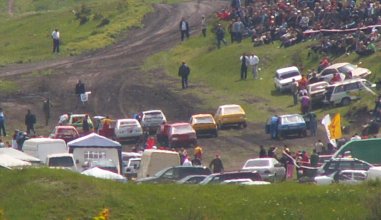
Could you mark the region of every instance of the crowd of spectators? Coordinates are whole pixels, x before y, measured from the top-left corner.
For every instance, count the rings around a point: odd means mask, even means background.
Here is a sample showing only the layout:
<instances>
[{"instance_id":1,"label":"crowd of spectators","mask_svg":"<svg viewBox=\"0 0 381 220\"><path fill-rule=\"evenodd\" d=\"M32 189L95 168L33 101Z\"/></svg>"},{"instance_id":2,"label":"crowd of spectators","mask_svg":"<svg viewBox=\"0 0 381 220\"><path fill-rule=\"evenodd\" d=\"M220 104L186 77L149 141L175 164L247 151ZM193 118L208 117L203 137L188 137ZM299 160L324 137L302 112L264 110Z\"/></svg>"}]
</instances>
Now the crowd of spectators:
<instances>
[{"instance_id":1,"label":"crowd of spectators","mask_svg":"<svg viewBox=\"0 0 381 220\"><path fill-rule=\"evenodd\" d=\"M379 1L367 0L358 3L352 0L346 1L328 0L324 1L314 0L294 0L290 1L280 0L231 0L230 7L218 12L217 16L221 19L231 21L228 30L231 35L232 42L236 41L240 42L242 36L251 38L253 42L254 46L271 43L275 40L280 40L280 47L288 47L309 38L319 39L321 42L311 48L314 52L334 53L349 53L354 51L360 55L367 55L375 52L375 45L372 43L379 39L378 27L381 27L381 6ZM244 24L244 29L238 33L235 27L238 27L237 22Z\"/></svg>"}]
</instances>

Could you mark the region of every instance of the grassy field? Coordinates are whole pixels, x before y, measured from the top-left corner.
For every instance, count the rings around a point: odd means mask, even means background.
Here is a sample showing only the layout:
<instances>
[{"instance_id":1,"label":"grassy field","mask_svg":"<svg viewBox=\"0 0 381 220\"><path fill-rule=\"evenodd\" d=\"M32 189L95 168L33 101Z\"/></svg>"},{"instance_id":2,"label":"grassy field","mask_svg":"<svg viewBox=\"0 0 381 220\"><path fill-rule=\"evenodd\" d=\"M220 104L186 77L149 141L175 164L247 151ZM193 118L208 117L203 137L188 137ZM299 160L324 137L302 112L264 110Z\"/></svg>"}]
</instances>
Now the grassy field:
<instances>
[{"instance_id":1,"label":"grassy field","mask_svg":"<svg viewBox=\"0 0 381 220\"><path fill-rule=\"evenodd\" d=\"M242 186L228 185L224 186L216 185L211 186L183 185L144 185L126 184L92 178L61 170L41 169L25 169L27 170L0 171L0 187L1 191L0 208L4 215L2 219L16 220L21 219L35 220L48 219L91 219L95 216L104 208L110 208L110 219L187 219L191 220L206 219L308 219L379 219L381 192L380 183L375 183L356 186L346 186L340 185L325 186L303 185L292 183L277 184L270 186Z\"/></svg>"},{"instance_id":2,"label":"grassy field","mask_svg":"<svg viewBox=\"0 0 381 220\"><path fill-rule=\"evenodd\" d=\"M320 60L323 55L315 54L311 54L308 58L309 46L318 42L314 41L307 41L288 48L279 48L279 43L257 47L253 47L249 39L244 40L241 44L230 44L219 49L216 48L213 34L209 33L208 37L204 38L200 36L192 36L190 40L167 52L163 52L148 59L145 65L146 70L156 66L160 62L170 76L177 77L177 71L181 61L185 60L191 68L190 83L198 89L191 89L186 92L199 95L207 99L207 106L199 106L204 109L216 109L218 105L232 103L241 104L247 112L250 121L262 122L270 115L275 113L282 114L299 112L299 106L292 106L292 95L285 93L281 94L275 90L274 86L273 77L276 69L293 65L299 66L303 73L307 73L311 69L316 69ZM378 72L381 67L381 63L378 62L379 52L369 57L360 58L355 53L338 57L332 59L333 63L344 61L357 64L361 61L361 66L371 69L373 73L369 80L374 81L381 77ZM240 80L240 63L239 58L244 52L249 54L253 53L257 54L260 59L260 74L261 80L254 80L249 71L248 74L248 79L244 81ZM344 114L350 109L360 108L364 106L372 106L375 97L368 92L361 101L352 104L348 107L341 107L330 109L319 109L315 110L320 117L324 114L338 112ZM203 94L208 94L208 96L203 96Z\"/></svg>"}]
</instances>

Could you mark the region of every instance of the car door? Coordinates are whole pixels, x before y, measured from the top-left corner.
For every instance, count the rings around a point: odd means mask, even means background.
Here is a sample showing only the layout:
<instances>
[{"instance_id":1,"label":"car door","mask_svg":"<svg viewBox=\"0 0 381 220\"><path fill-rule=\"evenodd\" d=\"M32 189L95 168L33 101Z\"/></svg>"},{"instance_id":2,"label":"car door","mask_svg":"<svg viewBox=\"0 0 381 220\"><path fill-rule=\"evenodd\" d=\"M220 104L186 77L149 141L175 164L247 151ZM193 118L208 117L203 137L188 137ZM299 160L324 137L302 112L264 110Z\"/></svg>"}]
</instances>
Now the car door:
<instances>
[{"instance_id":1,"label":"car door","mask_svg":"<svg viewBox=\"0 0 381 220\"><path fill-rule=\"evenodd\" d=\"M351 83L344 85L344 89L346 93L346 96L350 97L351 100L356 100L360 98L360 88L358 82L355 82Z\"/></svg>"}]
</instances>

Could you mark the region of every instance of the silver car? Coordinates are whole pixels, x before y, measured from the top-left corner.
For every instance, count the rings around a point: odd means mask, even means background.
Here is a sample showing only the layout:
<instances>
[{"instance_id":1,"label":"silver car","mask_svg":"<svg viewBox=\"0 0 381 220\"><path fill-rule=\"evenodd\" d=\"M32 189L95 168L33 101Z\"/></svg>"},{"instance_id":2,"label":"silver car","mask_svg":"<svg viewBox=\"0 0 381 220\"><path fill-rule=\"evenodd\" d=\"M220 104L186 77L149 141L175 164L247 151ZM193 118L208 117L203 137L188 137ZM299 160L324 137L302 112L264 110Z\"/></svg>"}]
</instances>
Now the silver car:
<instances>
[{"instance_id":1,"label":"silver car","mask_svg":"<svg viewBox=\"0 0 381 220\"><path fill-rule=\"evenodd\" d=\"M264 181L274 182L277 181L282 181L286 179L286 172L285 168L279 161L274 158L254 158L256 159L251 159L247 160L241 170L246 171L257 171L261 176Z\"/></svg>"}]
</instances>

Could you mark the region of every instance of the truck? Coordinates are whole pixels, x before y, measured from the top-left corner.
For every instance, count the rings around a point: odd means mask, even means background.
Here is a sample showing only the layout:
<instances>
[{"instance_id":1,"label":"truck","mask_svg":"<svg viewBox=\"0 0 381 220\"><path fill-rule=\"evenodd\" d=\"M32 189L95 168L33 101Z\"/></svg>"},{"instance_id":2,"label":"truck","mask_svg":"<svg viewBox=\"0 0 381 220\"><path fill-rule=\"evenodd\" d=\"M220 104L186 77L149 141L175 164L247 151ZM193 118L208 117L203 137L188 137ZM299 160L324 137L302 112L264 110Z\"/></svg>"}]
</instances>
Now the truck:
<instances>
[{"instance_id":1,"label":"truck","mask_svg":"<svg viewBox=\"0 0 381 220\"><path fill-rule=\"evenodd\" d=\"M332 158L337 158L344 157L349 155L353 158L357 158L357 159L365 161L372 164L376 166L381 165L381 138L370 138L372 139L354 140L350 141L343 145L333 154Z\"/></svg>"},{"instance_id":2,"label":"truck","mask_svg":"<svg viewBox=\"0 0 381 220\"><path fill-rule=\"evenodd\" d=\"M23 149L24 153L25 153L40 159L42 162L46 161L47 156L51 154L64 153L68 153L68 148L64 140L60 139L42 138L32 138L27 140L26 140L23 145Z\"/></svg>"},{"instance_id":3,"label":"truck","mask_svg":"<svg viewBox=\"0 0 381 220\"><path fill-rule=\"evenodd\" d=\"M141 160L140 167L138 171L137 178L138 180L146 177L150 177L154 175L159 171L164 169L168 167L177 166L181 165L180 164L180 158L179 153L173 151L161 150L157 150L152 149L148 150L144 150Z\"/></svg>"}]
</instances>

